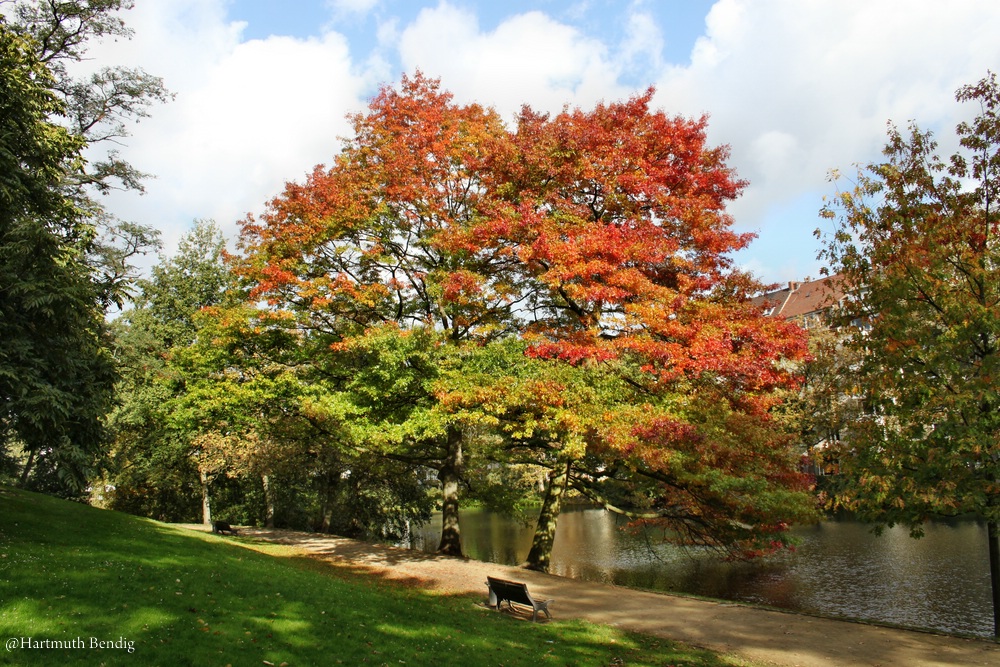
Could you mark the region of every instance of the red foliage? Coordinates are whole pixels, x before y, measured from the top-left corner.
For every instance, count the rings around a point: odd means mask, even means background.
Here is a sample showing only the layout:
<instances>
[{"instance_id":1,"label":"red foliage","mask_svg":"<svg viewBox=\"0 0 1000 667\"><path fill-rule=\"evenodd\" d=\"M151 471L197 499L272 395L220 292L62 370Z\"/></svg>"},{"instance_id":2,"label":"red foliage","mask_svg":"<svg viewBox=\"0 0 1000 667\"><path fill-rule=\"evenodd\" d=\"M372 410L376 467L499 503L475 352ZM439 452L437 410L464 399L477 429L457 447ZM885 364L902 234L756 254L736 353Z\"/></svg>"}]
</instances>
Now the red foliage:
<instances>
[{"instance_id":1,"label":"red foliage","mask_svg":"<svg viewBox=\"0 0 1000 667\"><path fill-rule=\"evenodd\" d=\"M729 412L718 418L684 406L672 413L636 412L628 424L613 415L603 445L611 458L625 458L661 477L682 470L685 477L662 484L660 504L711 526L729 526L734 516L752 525L768 525L772 517L755 515L753 505L710 488L722 473L795 486L794 469L766 414L775 401L773 389L795 384L783 361L807 354L799 328L763 317L747 298L763 286L733 267L731 255L754 238L734 231L726 207L746 186L726 163L729 148L707 146L706 119L672 117L651 109L652 89L625 101L566 111L551 117L524 108L511 131L492 110L458 103L434 81L418 74L378 93L366 112L352 117L354 133L330 168L317 167L302 184L289 183L258 220L249 216L242 226L240 271L252 287L251 295L294 312L309 332L328 334L335 347L377 325L428 326L443 331L450 343L519 334L530 343L528 355L575 364L627 360L642 373L629 379L649 393L722 403Z\"/></svg>"}]
</instances>

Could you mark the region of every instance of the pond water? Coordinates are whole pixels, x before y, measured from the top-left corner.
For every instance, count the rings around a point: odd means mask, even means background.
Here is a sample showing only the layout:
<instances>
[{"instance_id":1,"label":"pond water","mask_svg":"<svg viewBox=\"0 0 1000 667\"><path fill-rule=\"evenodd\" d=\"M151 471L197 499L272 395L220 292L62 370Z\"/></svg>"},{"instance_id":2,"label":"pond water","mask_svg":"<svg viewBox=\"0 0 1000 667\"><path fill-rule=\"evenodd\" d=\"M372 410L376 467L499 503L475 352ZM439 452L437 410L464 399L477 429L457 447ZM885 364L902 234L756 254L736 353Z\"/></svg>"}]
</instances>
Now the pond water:
<instances>
[{"instance_id":1,"label":"pond water","mask_svg":"<svg viewBox=\"0 0 1000 667\"><path fill-rule=\"evenodd\" d=\"M552 573L587 580L766 605L785 609L989 637L993 635L986 525L975 521L934 522L927 526L925 538L911 539L907 530L896 526L875 537L867 525L845 520L828 521L812 527L799 527L792 532L799 541L796 551L749 563L724 563L708 553L663 544L661 533L628 533L619 517L603 510L578 508L565 511L560 517L552 560ZM530 547L534 525L484 511L465 511L460 516L464 552L474 559L511 565L523 562ZM434 552L440 536L440 515L416 533L411 547Z\"/></svg>"}]
</instances>

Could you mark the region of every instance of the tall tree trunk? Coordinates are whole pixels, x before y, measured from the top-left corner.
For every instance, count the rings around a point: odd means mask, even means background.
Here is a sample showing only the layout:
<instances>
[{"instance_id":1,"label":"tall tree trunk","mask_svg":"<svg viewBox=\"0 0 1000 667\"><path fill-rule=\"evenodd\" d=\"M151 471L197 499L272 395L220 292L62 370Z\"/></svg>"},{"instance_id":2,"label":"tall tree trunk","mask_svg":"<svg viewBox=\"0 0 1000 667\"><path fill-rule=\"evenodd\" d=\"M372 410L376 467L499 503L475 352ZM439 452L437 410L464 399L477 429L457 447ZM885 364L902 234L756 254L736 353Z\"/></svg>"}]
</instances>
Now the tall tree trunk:
<instances>
[{"instance_id":1,"label":"tall tree trunk","mask_svg":"<svg viewBox=\"0 0 1000 667\"><path fill-rule=\"evenodd\" d=\"M567 488L573 461L561 462L550 473L547 487L532 543L525 566L528 569L544 572L548 572L551 564L551 554L554 542L558 518L561 511L561 505Z\"/></svg>"},{"instance_id":2,"label":"tall tree trunk","mask_svg":"<svg viewBox=\"0 0 1000 667\"><path fill-rule=\"evenodd\" d=\"M209 475L203 470L199 468L202 496L203 525L211 526L212 522L211 503L209 489Z\"/></svg>"},{"instance_id":3,"label":"tall tree trunk","mask_svg":"<svg viewBox=\"0 0 1000 667\"><path fill-rule=\"evenodd\" d=\"M275 504L268 474L262 474L261 478L263 490L265 507L265 527L270 528L274 528Z\"/></svg>"},{"instance_id":4,"label":"tall tree trunk","mask_svg":"<svg viewBox=\"0 0 1000 667\"><path fill-rule=\"evenodd\" d=\"M332 472L328 470L324 473L321 494L321 520L320 531L323 533L331 533L332 520L340 475L339 472Z\"/></svg>"},{"instance_id":5,"label":"tall tree trunk","mask_svg":"<svg viewBox=\"0 0 1000 667\"><path fill-rule=\"evenodd\" d=\"M35 450L31 449L29 453L27 461L26 461L19 479L19 487L25 488L31 470L34 462L35 454Z\"/></svg>"},{"instance_id":6,"label":"tall tree trunk","mask_svg":"<svg viewBox=\"0 0 1000 667\"><path fill-rule=\"evenodd\" d=\"M461 477L463 464L462 435L460 429L453 427L449 427L447 445L446 458L439 472L439 479L442 485L443 498L442 515L442 530L438 553L446 555L463 556L462 551L459 521L459 484Z\"/></svg>"},{"instance_id":7,"label":"tall tree trunk","mask_svg":"<svg viewBox=\"0 0 1000 667\"><path fill-rule=\"evenodd\" d=\"M989 521L988 526L989 560L990 566L993 608L994 630L994 636L1000 638L1000 525L995 521Z\"/></svg>"}]
</instances>

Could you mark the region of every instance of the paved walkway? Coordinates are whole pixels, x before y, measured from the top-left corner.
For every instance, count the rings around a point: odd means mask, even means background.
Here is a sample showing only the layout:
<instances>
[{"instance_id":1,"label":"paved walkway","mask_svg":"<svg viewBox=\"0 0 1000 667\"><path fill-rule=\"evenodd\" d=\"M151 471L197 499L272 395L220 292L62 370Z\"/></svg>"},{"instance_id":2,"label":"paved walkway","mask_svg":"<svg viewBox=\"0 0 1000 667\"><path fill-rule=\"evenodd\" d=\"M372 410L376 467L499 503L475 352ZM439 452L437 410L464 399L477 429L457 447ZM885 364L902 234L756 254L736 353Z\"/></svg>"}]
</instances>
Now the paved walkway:
<instances>
[{"instance_id":1,"label":"paved walkway","mask_svg":"<svg viewBox=\"0 0 1000 667\"><path fill-rule=\"evenodd\" d=\"M518 568L375 545L339 537L279 530L247 529L240 533L267 541L299 546L318 556L378 576L451 592L472 592L486 596L485 578L487 574L527 582L533 595L554 599L552 610L554 619L573 617L647 633L774 665L806 667L931 667L1000 666L1000 644L862 624L636 590L542 574Z\"/></svg>"}]
</instances>

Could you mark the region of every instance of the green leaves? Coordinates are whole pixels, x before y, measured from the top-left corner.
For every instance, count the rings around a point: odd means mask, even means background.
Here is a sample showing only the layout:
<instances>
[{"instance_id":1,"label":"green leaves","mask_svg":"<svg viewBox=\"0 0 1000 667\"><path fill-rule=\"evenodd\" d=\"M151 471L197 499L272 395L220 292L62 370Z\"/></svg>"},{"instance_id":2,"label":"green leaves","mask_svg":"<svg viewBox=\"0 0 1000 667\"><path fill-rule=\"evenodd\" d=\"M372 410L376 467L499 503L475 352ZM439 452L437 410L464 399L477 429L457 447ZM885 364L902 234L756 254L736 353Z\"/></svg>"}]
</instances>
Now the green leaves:
<instances>
[{"instance_id":1,"label":"green leaves","mask_svg":"<svg viewBox=\"0 0 1000 667\"><path fill-rule=\"evenodd\" d=\"M103 417L110 406L114 371L108 354L99 295L81 249L92 231L73 201L67 198L62 187L67 169L78 163L82 142L49 119L62 108L49 88L53 79L31 53L29 44L0 21L0 203L0 338L3 342L0 363L0 455L6 455L13 439L28 455L20 470L22 483L34 472L37 487L52 491L79 492L99 459L103 440Z\"/></svg>"},{"instance_id":2,"label":"green leaves","mask_svg":"<svg viewBox=\"0 0 1000 667\"><path fill-rule=\"evenodd\" d=\"M694 526L703 512L717 512L720 521L703 523L702 540L734 518L724 491L695 498L704 487L733 488L744 473L767 492L785 493L786 503L764 503L776 514L807 504L784 439L766 415L779 389L794 381L783 361L805 355L799 328L764 318L747 297L761 286L750 276L733 269L730 255L753 237L733 232L725 207L745 186L727 165L728 148L707 145L706 120L674 117L650 108L653 91L588 110L568 109L552 118L524 109L514 130L505 128L494 110L456 102L438 83L418 73L380 91L364 113L351 117L354 132L331 167L317 168L302 184L289 183L260 219L248 218L243 227L237 268L254 298L266 300L275 322L293 332L303 381L353 406L353 444L439 473L446 512L456 512L458 483L471 470L519 463L566 472L555 477L596 498L611 477L620 496L650 494L643 500L655 505L679 486L686 503L656 505L662 519ZM720 401L735 415L723 426L695 420L691 401ZM670 424L697 434L706 448L687 452L696 438L659 438L655 426ZM686 476L671 478L663 469L673 457L692 462ZM754 434L753 454L743 455L740 436ZM753 532L776 521L753 520Z\"/></svg>"},{"instance_id":3,"label":"green leaves","mask_svg":"<svg viewBox=\"0 0 1000 667\"><path fill-rule=\"evenodd\" d=\"M0 66L4 74L0 81L0 113L4 119L0 139L0 209L4 225L9 225L11 219L28 213L70 215L74 213L71 204L54 187L65 175L65 165L77 159L84 142L59 125L48 122L49 117L62 110L63 106L50 88L54 82L50 73L33 55L30 42L18 36L4 23L0 23Z\"/></svg>"},{"instance_id":4,"label":"green leaves","mask_svg":"<svg viewBox=\"0 0 1000 667\"><path fill-rule=\"evenodd\" d=\"M1000 111L996 78L991 74L978 83L960 88L956 99L979 104L976 120L956 128L962 148L945 163L935 152L937 147L931 135L912 124L907 135L890 126L885 162L868 165L859 176L857 189L838 196L837 235L827 244L825 255L853 292L845 305L844 321L861 318L866 326L856 331L852 344L861 361L852 369L869 410L851 430L849 448L843 452L842 463L850 484L841 489L835 501L878 521L918 525L927 515L973 513L994 518L998 502L1000 406L994 386L1000 348L1000 249L998 242L996 189L1000 156Z\"/></svg>"},{"instance_id":5,"label":"green leaves","mask_svg":"<svg viewBox=\"0 0 1000 667\"><path fill-rule=\"evenodd\" d=\"M79 492L100 463L105 445L104 418L110 408L115 377L104 321L106 308L124 305L136 276L130 261L156 243L155 233L145 226L113 220L88 193L107 190L115 179L135 188L141 175L111 150L106 160L85 161L81 152L89 143L124 137L127 121L146 115L149 104L166 98L160 81L137 70L106 69L85 82L70 78L66 62L83 59L89 39L106 35L129 35L116 11L132 6L123 0L96 0L89 2L15 2L0 20L0 338L5 342L0 357L0 456L5 456L12 441L25 452L20 479L52 491Z\"/></svg>"}]
</instances>

